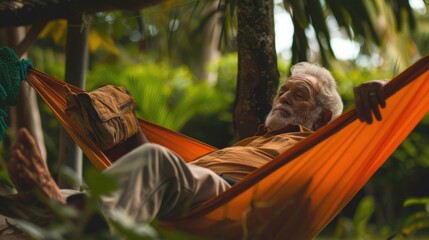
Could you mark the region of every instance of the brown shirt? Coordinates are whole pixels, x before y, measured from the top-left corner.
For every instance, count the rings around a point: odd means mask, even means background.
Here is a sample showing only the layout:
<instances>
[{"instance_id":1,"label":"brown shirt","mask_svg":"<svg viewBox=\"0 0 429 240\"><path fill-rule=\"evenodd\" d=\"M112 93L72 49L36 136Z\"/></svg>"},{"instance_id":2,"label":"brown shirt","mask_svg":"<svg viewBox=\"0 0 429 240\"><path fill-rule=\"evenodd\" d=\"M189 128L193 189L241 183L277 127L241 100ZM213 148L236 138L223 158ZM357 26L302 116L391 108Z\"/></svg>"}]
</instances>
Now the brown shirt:
<instances>
[{"instance_id":1,"label":"brown shirt","mask_svg":"<svg viewBox=\"0 0 429 240\"><path fill-rule=\"evenodd\" d=\"M208 168L217 173L236 179L240 180L255 170L277 157L299 141L307 137L314 132L301 126L290 125L282 129L273 131L269 131L262 135L253 137L247 138L237 143L232 146L214 151L196 159L190 163L207 168Z\"/></svg>"}]
</instances>

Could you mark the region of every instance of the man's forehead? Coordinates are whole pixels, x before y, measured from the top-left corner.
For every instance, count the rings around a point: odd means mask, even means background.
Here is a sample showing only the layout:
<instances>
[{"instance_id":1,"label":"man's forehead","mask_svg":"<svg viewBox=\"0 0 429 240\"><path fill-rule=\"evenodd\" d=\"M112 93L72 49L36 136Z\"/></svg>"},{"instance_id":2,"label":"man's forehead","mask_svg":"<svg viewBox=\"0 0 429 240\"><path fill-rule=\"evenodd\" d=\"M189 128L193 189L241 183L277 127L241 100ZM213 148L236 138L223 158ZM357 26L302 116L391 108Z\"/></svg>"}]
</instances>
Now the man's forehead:
<instances>
[{"instance_id":1,"label":"man's forehead","mask_svg":"<svg viewBox=\"0 0 429 240\"><path fill-rule=\"evenodd\" d=\"M282 85L282 86L289 85L301 84L305 85L309 85L313 87L318 88L320 87L319 82L320 84L320 80L317 78L311 75L296 75L287 79Z\"/></svg>"}]
</instances>

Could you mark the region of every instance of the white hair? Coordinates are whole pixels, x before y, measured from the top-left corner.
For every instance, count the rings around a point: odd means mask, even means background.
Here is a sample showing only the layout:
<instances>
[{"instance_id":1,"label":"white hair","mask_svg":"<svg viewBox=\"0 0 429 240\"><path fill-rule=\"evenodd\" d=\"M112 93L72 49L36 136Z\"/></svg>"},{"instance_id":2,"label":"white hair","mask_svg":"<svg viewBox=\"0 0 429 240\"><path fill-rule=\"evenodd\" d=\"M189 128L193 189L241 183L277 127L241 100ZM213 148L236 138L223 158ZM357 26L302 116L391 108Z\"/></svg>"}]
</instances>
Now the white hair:
<instances>
[{"instance_id":1,"label":"white hair","mask_svg":"<svg viewBox=\"0 0 429 240\"><path fill-rule=\"evenodd\" d=\"M332 111L332 117L331 121L341 115L343 110L343 103L339 94L337 91L337 86L335 81L331 73L327 69L314 64L311 64L307 62L301 62L292 66L291 71L291 77L301 75L310 75L316 78L321 82L320 89L320 93L316 97L317 102L323 108Z\"/></svg>"}]
</instances>

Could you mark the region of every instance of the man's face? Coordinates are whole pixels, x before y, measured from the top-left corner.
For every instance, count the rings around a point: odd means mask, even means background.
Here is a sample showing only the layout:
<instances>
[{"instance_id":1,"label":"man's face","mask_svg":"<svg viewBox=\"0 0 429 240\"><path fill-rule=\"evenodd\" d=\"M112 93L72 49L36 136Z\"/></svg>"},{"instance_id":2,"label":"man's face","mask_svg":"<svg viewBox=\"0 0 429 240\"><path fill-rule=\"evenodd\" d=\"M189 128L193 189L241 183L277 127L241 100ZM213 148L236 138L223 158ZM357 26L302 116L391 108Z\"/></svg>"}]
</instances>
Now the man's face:
<instances>
[{"instance_id":1,"label":"man's face","mask_svg":"<svg viewBox=\"0 0 429 240\"><path fill-rule=\"evenodd\" d=\"M265 125L272 130L280 129L290 124L301 125L311 129L314 123L318 118L322 110L322 107L317 105L316 98L320 90L319 80L311 75L300 75L289 78L280 88L273 102L273 107L266 120Z\"/></svg>"}]
</instances>

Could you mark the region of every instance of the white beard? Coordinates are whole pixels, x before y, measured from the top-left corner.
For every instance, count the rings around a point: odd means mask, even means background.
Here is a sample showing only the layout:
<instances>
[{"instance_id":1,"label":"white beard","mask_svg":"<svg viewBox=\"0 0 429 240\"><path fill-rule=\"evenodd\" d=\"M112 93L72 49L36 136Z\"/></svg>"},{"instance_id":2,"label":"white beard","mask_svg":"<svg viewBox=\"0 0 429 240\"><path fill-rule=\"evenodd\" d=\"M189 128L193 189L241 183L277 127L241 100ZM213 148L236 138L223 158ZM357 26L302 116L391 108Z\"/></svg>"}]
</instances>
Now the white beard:
<instances>
[{"instance_id":1,"label":"white beard","mask_svg":"<svg viewBox=\"0 0 429 240\"><path fill-rule=\"evenodd\" d=\"M294 112L291 108L287 106L283 106L282 109L286 110L289 114L282 111L277 110L273 107L266 119L265 123L265 127L269 128L271 130L277 130L285 127L291 124L294 125L300 125L310 129L312 129L313 125L318 118L322 110L321 106L316 107L313 111L298 112Z\"/></svg>"}]
</instances>

